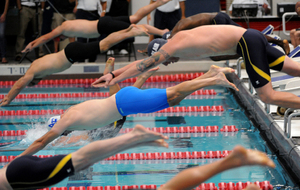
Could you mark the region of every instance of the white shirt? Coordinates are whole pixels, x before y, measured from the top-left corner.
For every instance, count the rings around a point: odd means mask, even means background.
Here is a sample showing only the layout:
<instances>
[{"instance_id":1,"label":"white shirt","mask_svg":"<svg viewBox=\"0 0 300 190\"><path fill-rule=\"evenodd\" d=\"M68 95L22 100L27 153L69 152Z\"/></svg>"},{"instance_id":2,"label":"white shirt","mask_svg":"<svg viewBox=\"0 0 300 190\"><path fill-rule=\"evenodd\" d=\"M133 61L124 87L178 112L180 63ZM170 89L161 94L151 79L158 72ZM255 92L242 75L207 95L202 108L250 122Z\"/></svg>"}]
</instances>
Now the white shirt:
<instances>
[{"instance_id":1,"label":"white shirt","mask_svg":"<svg viewBox=\"0 0 300 190\"><path fill-rule=\"evenodd\" d=\"M180 7L179 1L180 2L186 1L184 0L172 0L167 3L163 5L158 7L157 9L162 12L172 12L179 9Z\"/></svg>"},{"instance_id":2,"label":"white shirt","mask_svg":"<svg viewBox=\"0 0 300 190\"><path fill-rule=\"evenodd\" d=\"M77 9L81 9L87 11L95 11L100 9L101 11L102 9L102 5L101 7L100 1L102 2L106 2L106 0L99 0L101 1L97 0L78 0L78 2Z\"/></svg>"},{"instance_id":3,"label":"white shirt","mask_svg":"<svg viewBox=\"0 0 300 190\"><path fill-rule=\"evenodd\" d=\"M231 11L232 11L232 4L258 4L258 6L262 6L263 4L267 4L269 9L271 9L271 8L267 0L234 0L230 6L228 10Z\"/></svg>"},{"instance_id":4,"label":"white shirt","mask_svg":"<svg viewBox=\"0 0 300 190\"><path fill-rule=\"evenodd\" d=\"M37 6L36 5L34 2L35 1L21 0L21 5L33 7Z\"/></svg>"}]
</instances>

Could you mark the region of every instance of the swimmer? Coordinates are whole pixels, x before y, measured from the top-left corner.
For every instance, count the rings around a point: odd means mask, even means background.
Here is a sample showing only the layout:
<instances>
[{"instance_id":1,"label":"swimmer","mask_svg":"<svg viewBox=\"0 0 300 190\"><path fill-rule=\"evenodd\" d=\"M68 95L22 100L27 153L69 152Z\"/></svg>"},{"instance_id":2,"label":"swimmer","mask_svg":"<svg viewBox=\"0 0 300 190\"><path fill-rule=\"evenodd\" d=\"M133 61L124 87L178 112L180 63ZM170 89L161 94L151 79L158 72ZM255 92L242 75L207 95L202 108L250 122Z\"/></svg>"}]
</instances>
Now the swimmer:
<instances>
[{"instance_id":1,"label":"swimmer","mask_svg":"<svg viewBox=\"0 0 300 190\"><path fill-rule=\"evenodd\" d=\"M129 28L111 34L107 37L99 42L99 41L88 43L73 42L68 44L65 49L60 51L56 53L46 55L34 61L24 75L14 84L12 88L4 98L0 102L0 106L4 106L9 105L14 98L27 86L33 86L37 84L45 77L54 73L62 72L72 66L73 63L79 60L88 58L91 56L96 55L102 53L106 51L111 47L120 42L128 38L135 36L143 36L148 35L146 30L143 28L132 24Z\"/></svg>"},{"instance_id":2,"label":"swimmer","mask_svg":"<svg viewBox=\"0 0 300 190\"><path fill-rule=\"evenodd\" d=\"M231 83L226 79L225 74L234 72L234 70L230 68L226 68L215 66L211 66L210 70L203 75L190 81L186 81L166 89L150 89L142 90L133 86L123 88L115 94L105 99L95 99L86 101L69 108L45 135L35 141L22 153L19 155L33 155L66 131L83 130L91 130L105 126L128 115L140 113L152 113L178 104L187 96L199 89L209 86L219 85L233 89L238 90L235 85ZM144 76L143 75L141 80L146 81L148 77L152 75L159 68L153 68L146 72ZM111 71L109 74L113 75Z\"/></svg>"},{"instance_id":3,"label":"swimmer","mask_svg":"<svg viewBox=\"0 0 300 190\"><path fill-rule=\"evenodd\" d=\"M162 38L166 39L171 38L177 33L179 32L179 31L192 29L200 26L209 25L232 25L241 27L241 26L234 22L226 13L220 12L217 12L213 13L201 13L188 17L177 22L175 26L172 31L165 33ZM281 47L284 51L287 56L290 52L290 49L289 44L287 40L278 40L271 37L267 35L264 35L270 44L271 43L275 44ZM239 55L235 55L233 56L211 57L212 60L217 61L227 59L231 59L240 57ZM147 53L147 50L138 50L138 52L143 53Z\"/></svg>"},{"instance_id":4,"label":"swimmer","mask_svg":"<svg viewBox=\"0 0 300 190\"><path fill-rule=\"evenodd\" d=\"M126 116L123 116L122 118L118 120L103 127L94 129L80 135L76 135L68 137L67 136L71 131L65 131L59 139L55 142L53 146L57 145L66 144L70 144L75 143L82 140L84 141L87 140L91 141L110 138L115 137L119 132L123 126L126 120ZM137 78L136 82L133 85L133 86L140 89L145 82L157 69L153 69L153 72L151 71L144 74ZM111 57L107 60L106 65L103 74L111 73L114 69L114 63L115 59ZM109 96L111 96L118 92L121 88L118 84L109 87ZM49 119L47 124L51 129L54 125L63 115L61 116L56 116Z\"/></svg>"},{"instance_id":5,"label":"swimmer","mask_svg":"<svg viewBox=\"0 0 300 190\"><path fill-rule=\"evenodd\" d=\"M29 43L21 53L26 53L31 51L35 48L40 46L55 38L60 36L65 37L97 38L100 37L100 34L104 34L108 35L114 32L126 29L132 24L137 24L139 21L158 7L170 1L171 0L157 0L156 2L145 6L139 9L135 14L128 16L123 16L115 17L107 16L101 17L97 20L91 21L82 19L68 20L64 22L59 26L50 32L44 35ZM150 25L143 24L138 27L143 27L147 29L149 34L157 35L161 36L168 31L168 29L162 30L156 28Z\"/></svg>"},{"instance_id":6,"label":"swimmer","mask_svg":"<svg viewBox=\"0 0 300 190\"><path fill-rule=\"evenodd\" d=\"M238 54L243 57L248 76L260 99L267 104L273 104L281 107L290 108L300 108L300 97L288 92L275 91L272 86L270 73L270 69L284 72L292 76L300 76L300 64L287 56L279 50L271 46L261 32L253 29L245 29L240 27L229 25L207 25L188 30L180 31L170 39L166 40L162 39L156 39L151 42L148 47L148 53L150 57L143 60L138 60L128 65L113 72L115 78L108 74L101 77L91 85L97 87L108 86L124 80L128 78L136 76L162 63L166 66L171 63L176 62L181 58L195 59L197 60L214 56L229 55L233 55Z\"/></svg>"},{"instance_id":7,"label":"swimmer","mask_svg":"<svg viewBox=\"0 0 300 190\"><path fill-rule=\"evenodd\" d=\"M99 141L95 141L87 145L72 153L65 155L58 155L48 158L41 158L33 156L24 156L16 158L7 166L1 169L0 170L0 190L25 189L39 189L53 185L81 170L85 169L97 162L123 151L134 147L141 146L168 147L168 144L164 141L169 138L161 134L148 130L140 125L136 125L132 132L113 138Z\"/></svg>"},{"instance_id":8,"label":"swimmer","mask_svg":"<svg viewBox=\"0 0 300 190\"><path fill-rule=\"evenodd\" d=\"M15 159L6 167L0 169L0 190L11 190L14 188L22 189L41 188L47 187L55 184L67 177L72 175L77 172L84 169L101 160L133 147L141 146L168 147L168 145L165 141L167 137L155 132L149 131L140 125L136 125L133 131L120 136L105 140L95 141L72 153L67 155L59 155L48 158L40 158L32 156L23 156ZM183 170L165 184L157 189L160 190L180 190L191 189L199 185L208 179L217 174L227 170L243 166L259 165L274 168L275 166L274 162L264 153L259 151L247 149L241 146L236 146L230 154L224 158L216 161L212 163ZM58 163L62 163L64 167L52 176L48 177L57 165ZM248 190L259 190L259 188L253 184L245 188ZM37 182L32 180L39 180Z\"/></svg>"}]
</instances>

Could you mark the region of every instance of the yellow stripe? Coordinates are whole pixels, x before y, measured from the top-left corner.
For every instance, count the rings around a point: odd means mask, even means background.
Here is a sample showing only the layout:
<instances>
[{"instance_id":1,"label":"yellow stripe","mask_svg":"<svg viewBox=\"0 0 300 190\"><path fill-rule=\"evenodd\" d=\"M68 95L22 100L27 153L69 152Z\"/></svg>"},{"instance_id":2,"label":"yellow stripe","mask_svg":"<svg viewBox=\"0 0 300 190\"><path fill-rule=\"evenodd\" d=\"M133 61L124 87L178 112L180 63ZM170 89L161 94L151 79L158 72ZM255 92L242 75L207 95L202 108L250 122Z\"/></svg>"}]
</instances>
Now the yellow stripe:
<instances>
[{"instance_id":1,"label":"yellow stripe","mask_svg":"<svg viewBox=\"0 0 300 190\"><path fill-rule=\"evenodd\" d=\"M117 125L117 121L115 121L114 123L114 127L115 129Z\"/></svg>"},{"instance_id":2,"label":"yellow stripe","mask_svg":"<svg viewBox=\"0 0 300 190\"><path fill-rule=\"evenodd\" d=\"M285 55L284 55L280 57L276 60L270 64L269 63L269 67L273 67L283 62L284 62L285 58Z\"/></svg>"},{"instance_id":3,"label":"yellow stripe","mask_svg":"<svg viewBox=\"0 0 300 190\"><path fill-rule=\"evenodd\" d=\"M216 25L217 24L214 18L213 20L214 24Z\"/></svg>"},{"instance_id":4,"label":"yellow stripe","mask_svg":"<svg viewBox=\"0 0 300 190\"><path fill-rule=\"evenodd\" d=\"M58 164L49 176L49 177L43 180L34 182L20 182L10 183L11 185L14 184L33 184L40 183L44 182L48 180L58 173L61 169L71 158L71 154L70 154L66 156L58 163ZM33 188L32 186L31 188Z\"/></svg>"},{"instance_id":5,"label":"yellow stripe","mask_svg":"<svg viewBox=\"0 0 300 190\"><path fill-rule=\"evenodd\" d=\"M69 154L63 158L58 164L52 172L47 179L50 179L51 178L59 172L71 158L71 154Z\"/></svg>"},{"instance_id":6,"label":"yellow stripe","mask_svg":"<svg viewBox=\"0 0 300 190\"><path fill-rule=\"evenodd\" d=\"M272 80L271 79L271 77L263 71L254 65L251 61L249 54L249 52L247 46L247 42L246 44L245 40L243 36L242 38L244 42L248 58L250 63L253 68L260 76L264 78L268 81Z\"/></svg>"}]
</instances>

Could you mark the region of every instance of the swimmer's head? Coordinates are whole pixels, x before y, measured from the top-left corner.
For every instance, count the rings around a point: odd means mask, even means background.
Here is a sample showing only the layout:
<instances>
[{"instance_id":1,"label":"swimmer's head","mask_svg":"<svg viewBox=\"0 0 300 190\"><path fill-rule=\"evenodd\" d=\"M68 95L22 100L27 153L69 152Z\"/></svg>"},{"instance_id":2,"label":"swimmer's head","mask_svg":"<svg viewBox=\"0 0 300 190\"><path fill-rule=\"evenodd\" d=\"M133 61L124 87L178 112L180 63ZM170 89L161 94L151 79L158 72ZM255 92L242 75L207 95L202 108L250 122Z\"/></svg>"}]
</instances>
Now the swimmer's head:
<instances>
[{"instance_id":1,"label":"swimmer's head","mask_svg":"<svg viewBox=\"0 0 300 190\"><path fill-rule=\"evenodd\" d=\"M47 125L48 127L52 128L57 122L61 117L62 116L55 116L53 117L52 117L48 120Z\"/></svg>"},{"instance_id":2,"label":"swimmer's head","mask_svg":"<svg viewBox=\"0 0 300 190\"><path fill-rule=\"evenodd\" d=\"M170 32L165 32L167 33L163 34L162 38L166 40L171 36L172 31L168 31Z\"/></svg>"},{"instance_id":3,"label":"swimmer's head","mask_svg":"<svg viewBox=\"0 0 300 190\"><path fill-rule=\"evenodd\" d=\"M159 51L159 50L163 45L167 43L167 40L160 38L159 38L152 40L148 45L148 56L151 56L158 51Z\"/></svg>"}]
</instances>

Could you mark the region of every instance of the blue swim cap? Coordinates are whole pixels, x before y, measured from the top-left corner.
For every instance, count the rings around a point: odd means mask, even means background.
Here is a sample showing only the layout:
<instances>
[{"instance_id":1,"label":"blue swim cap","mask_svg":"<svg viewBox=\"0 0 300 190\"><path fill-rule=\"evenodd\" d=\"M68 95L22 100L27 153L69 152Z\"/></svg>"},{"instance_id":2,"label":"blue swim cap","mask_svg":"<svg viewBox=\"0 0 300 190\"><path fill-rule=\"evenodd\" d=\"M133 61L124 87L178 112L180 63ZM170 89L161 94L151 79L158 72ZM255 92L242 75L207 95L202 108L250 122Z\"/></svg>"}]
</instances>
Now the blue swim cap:
<instances>
[{"instance_id":1,"label":"blue swim cap","mask_svg":"<svg viewBox=\"0 0 300 190\"><path fill-rule=\"evenodd\" d=\"M162 38L166 40L167 39L168 39L172 32L173 31L168 31L170 32L166 32L166 33L162 35Z\"/></svg>"},{"instance_id":2,"label":"blue swim cap","mask_svg":"<svg viewBox=\"0 0 300 190\"><path fill-rule=\"evenodd\" d=\"M62 117L60 116L56 116L52 117L48 120L47 125L47 126L51 128L56 124L54 123L58 123L56 122Z\"/></svg>"},{"instance_id":3,"label":"blue swim cap","mask_svg":"<svg viewBox=\"0 0 300 190\"><path fill-rule=\"evenodd\" d=\"M160 38L159 38L152 40L148 45L148 56L151 56L152 55L160 49L163 45L167 43L167 40Z\"/></svg>"}]
</instances>

